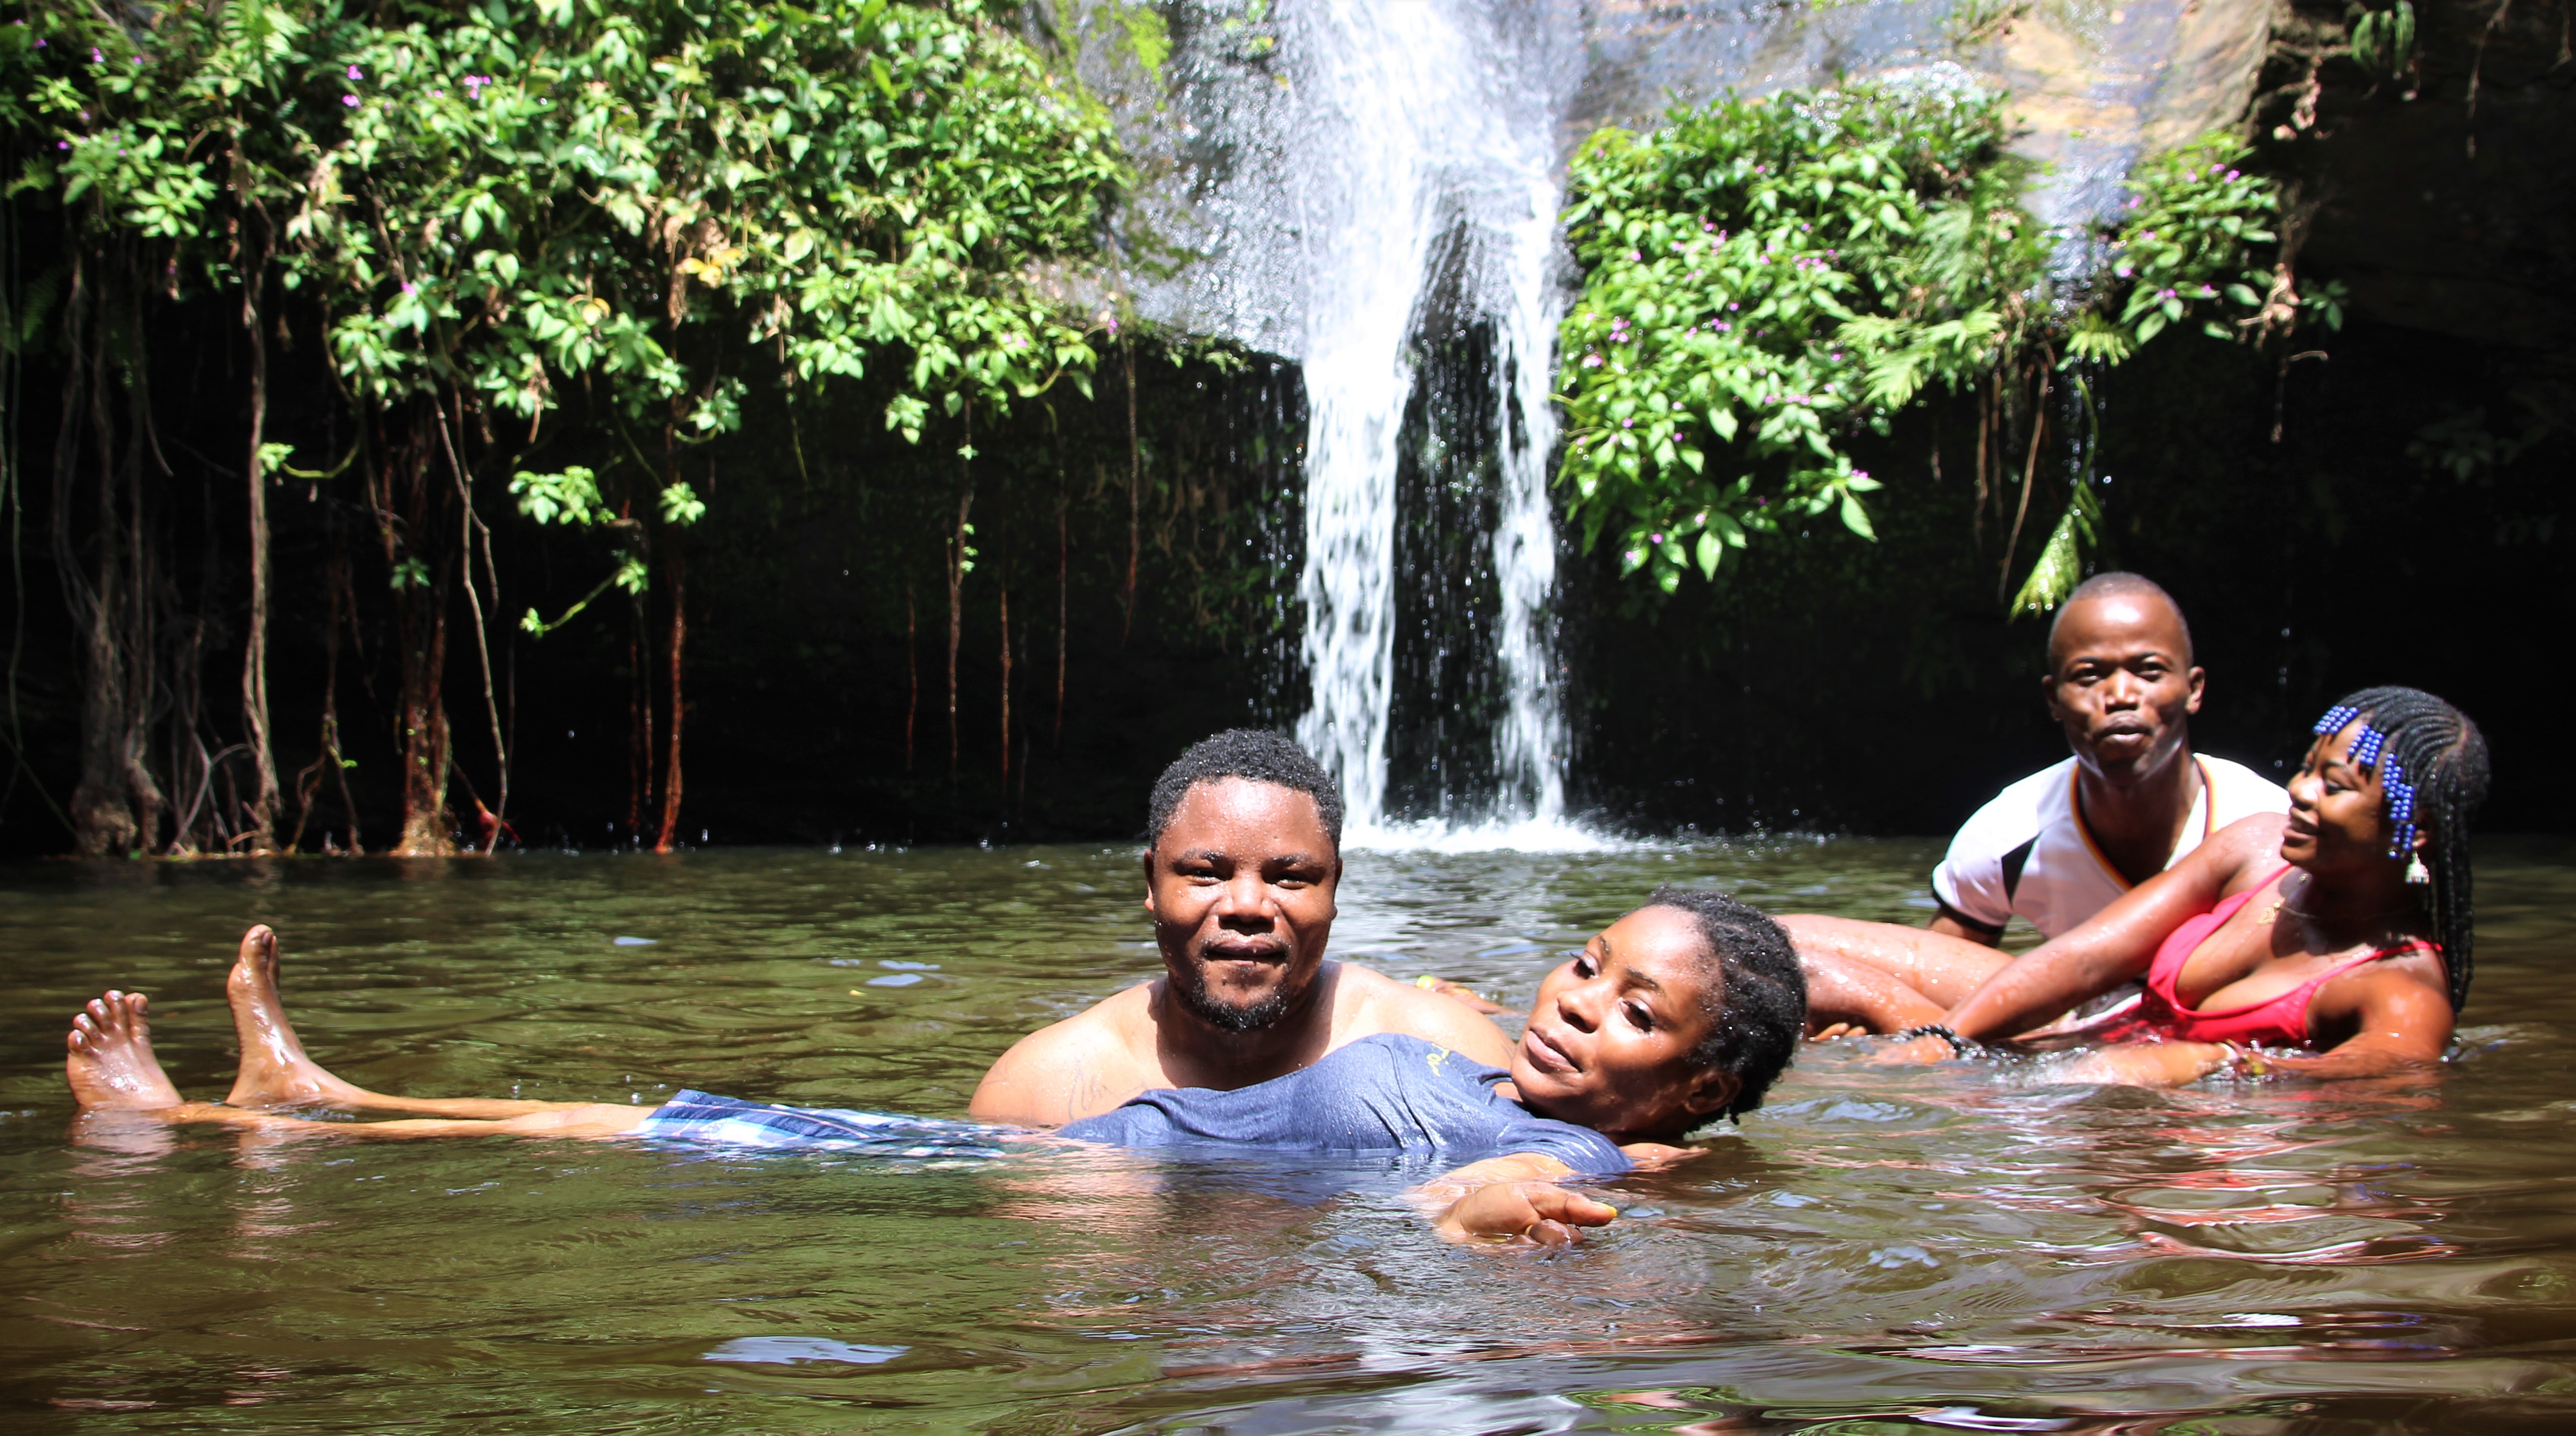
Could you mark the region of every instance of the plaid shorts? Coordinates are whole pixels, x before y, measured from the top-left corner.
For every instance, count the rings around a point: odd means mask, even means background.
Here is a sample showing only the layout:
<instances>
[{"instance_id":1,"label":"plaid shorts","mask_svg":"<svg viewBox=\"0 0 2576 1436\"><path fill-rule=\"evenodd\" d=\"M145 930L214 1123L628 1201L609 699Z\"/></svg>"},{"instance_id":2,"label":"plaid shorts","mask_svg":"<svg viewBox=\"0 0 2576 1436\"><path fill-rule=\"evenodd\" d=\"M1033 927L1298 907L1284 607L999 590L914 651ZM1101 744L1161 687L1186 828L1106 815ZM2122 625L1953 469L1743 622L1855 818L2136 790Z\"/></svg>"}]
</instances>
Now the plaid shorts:
<instances>
[{"instance_id":1,"label":"plaid shorts","mask_svg":"<svg viewBox=\"0 0 2576 1436\"><path fill-rule=\"evenodd\" d=\"M988 1158L1004 1156L1000 1129L975 1123L860 1110L801 1108L756 1103L686 1089L651 1113L635 1131L635 1136L700 1144L788 1150L846 1151L901 1158Z\"/></svg>"}]
</instances>

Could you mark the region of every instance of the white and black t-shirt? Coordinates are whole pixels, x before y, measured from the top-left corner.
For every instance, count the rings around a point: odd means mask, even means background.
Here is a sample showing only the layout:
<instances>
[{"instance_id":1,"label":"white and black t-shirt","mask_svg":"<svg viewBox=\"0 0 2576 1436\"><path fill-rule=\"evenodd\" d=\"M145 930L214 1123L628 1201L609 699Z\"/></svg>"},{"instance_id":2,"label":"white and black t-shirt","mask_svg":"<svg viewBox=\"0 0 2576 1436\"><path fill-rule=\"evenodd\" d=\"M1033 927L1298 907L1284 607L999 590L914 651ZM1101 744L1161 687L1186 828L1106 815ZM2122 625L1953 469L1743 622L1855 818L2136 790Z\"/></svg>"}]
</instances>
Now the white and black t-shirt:
<instances>
[{"instance_id":1,"label":"white and black t-shirt","mask_svg":"<svg viewBox=\"0 0 2576 1436\"><path fill-rule=\"evenodd\" d=\"M1953 913L1998 930L2017 914L2050 939L2088 919L2132 888L2103 854L2086 827L2075 802L2076 759L2070 758L2005 789L1961 827L1933 876L1934 893ZM2288 811L2286 790L2244 766L2222 759L2194 754L2202 776L2201 790L2167 868L2198 846L2207 836L2247 816Z\"/></svg>"}]
</instances>

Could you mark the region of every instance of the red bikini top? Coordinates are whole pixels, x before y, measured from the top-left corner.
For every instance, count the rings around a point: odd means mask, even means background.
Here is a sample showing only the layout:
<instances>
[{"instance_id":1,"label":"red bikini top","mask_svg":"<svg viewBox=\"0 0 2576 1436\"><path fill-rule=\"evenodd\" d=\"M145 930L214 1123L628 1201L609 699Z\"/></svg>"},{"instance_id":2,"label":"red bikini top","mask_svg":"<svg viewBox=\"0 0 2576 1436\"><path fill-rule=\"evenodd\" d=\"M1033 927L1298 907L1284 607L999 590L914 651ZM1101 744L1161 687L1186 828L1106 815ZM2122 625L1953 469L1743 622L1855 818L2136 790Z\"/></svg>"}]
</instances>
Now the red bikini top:
<instances>
[{"instance_id":1,"label":"red bikini top","mask_svg":"<svg viewBox=\"0 0 2576 1436\"><path fill-rule=\"evenodd\" d=\"M2440 944L2418 939L2372 951L2264 1002L2219 1011L2194 1010L2183 1003L2176 990L2183 967L2200 946L2254 896L2272 887L2290 868L2286 864L2255 887L2222 900L2211 912L2192 918L2173 931L2155 953L2137 1016L2171 1040L2305 1047L2309 1041L2307 1011L2316 992L2327 982L2370 963L2420 950L2441 955Z\"/></svg>"}]
</instances>

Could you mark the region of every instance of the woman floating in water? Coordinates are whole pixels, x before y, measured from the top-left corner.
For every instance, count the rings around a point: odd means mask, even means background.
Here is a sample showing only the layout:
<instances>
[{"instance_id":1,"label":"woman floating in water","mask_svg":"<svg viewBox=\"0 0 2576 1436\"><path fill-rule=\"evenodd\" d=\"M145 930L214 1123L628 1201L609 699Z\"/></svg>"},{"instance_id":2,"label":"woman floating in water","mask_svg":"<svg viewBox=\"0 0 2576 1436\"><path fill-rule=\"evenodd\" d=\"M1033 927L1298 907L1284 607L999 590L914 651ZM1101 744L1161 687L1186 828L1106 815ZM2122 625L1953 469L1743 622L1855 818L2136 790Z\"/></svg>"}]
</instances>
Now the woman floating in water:
<instances>
[{"instance_id":1,"label":"woman floating in water","mask_svg":"<svg viewBox=\"0 0 2576 1436\"><path fill-rule=\"evenodd\" d=\"M1616 1211L1557 1185L1563 1177L1615 1175L1687 1155L1664 1144L1711 1120L1753 1110L1794 1051L1806 1017L1800 966L1781 928L1755 909L1722 895L1663 888L1544 979L1508 1073L1417 1038L1384 1033L1344 1045L1308 1068L1246 1088L1149 1090L1118 1109L1062 1127L1057 1136L1136 1147L1214 1144L1289 1150L1490 1154L1418 1190L1444 1233L1571 1240L1573 1227L1605 1225ZM274 932L252 927L227 982L243 1060L226 1104L185 1102L150 1049L145 997L111 990L76 1017L67 1039L69 1084L85 1110L123 1109L160 1119L345 1136L442 1137L512 1134L591 1138L642 1137L749 1146L860 1150L915 1157L999 1155L1002 1142L1039 1138L1034 1130L841 1110L768 1106L690 1091L651 1111L625 1105L488 1099L418 1099L367 1091L328 1072L306 1054L281 1004ZM365 1123L311 1121L266 1110L290 1105L420 1113L415 1118Z\"/></svg>"},{"instance_id":2,"label":"woman floating in water","mask_svg":"<svg viewBox=\"0 0 2576 1436\"><path fill-rule=\"evenodd\" d=\"M2488 753L2476 725L2445 701L2412 688L2383 687L2351 694L2314 725L2318 736L2289 786L2290 814L2244 818L2078 927L2017 958L1928 931L1807 915L1783 919L1806 962L1814 1025L1899 1034L1908 1039L1880 1059L1917 1062L1976 1055L1986 1043L2030 1033L2140 977L2146 988L2134 1007L2073 1031L2110 1044L2059 1071L2067 1079L2171 1086L2226 1069L2337 1078L2382 1075L2439 1061L2472 978L2472 916L2468 821L2488 788Z\"/></svg>"}]
</instances>

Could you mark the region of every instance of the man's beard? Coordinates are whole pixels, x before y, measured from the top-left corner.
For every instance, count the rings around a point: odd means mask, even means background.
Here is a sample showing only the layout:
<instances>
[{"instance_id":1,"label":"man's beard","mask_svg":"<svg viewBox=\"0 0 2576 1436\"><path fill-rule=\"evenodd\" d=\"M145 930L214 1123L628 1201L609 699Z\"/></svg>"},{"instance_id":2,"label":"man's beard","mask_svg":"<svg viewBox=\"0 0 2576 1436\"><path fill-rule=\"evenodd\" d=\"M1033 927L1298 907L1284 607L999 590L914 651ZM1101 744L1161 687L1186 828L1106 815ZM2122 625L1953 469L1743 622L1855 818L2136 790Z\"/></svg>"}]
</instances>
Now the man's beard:
<instances>
[{"instance_id":1,"label":"man's beard","mask_svg":"<svg viewBox=\"0 0 2576 1436\"><path fill-rule=\"evenodd\" d=\"M1172 988L1190 1012L1212 1026L1229 1032L1246 1033L1265 1030L1276 1025L1289 1015L1293 1005L1290 993L1279 987L1248 1004L1230 1004L1216 997L1207 990L1203 972L1194 965L1184 966L1185 979L1173 983Z\"/></svg>"}]
</instances>

